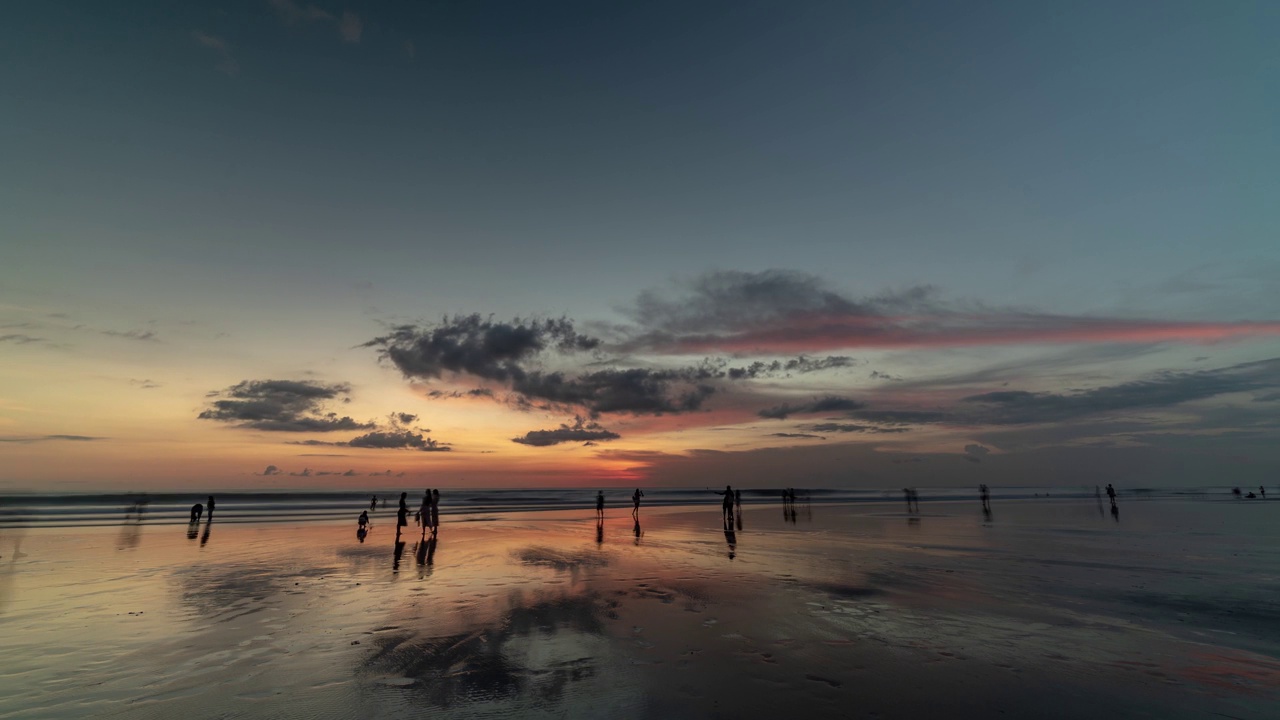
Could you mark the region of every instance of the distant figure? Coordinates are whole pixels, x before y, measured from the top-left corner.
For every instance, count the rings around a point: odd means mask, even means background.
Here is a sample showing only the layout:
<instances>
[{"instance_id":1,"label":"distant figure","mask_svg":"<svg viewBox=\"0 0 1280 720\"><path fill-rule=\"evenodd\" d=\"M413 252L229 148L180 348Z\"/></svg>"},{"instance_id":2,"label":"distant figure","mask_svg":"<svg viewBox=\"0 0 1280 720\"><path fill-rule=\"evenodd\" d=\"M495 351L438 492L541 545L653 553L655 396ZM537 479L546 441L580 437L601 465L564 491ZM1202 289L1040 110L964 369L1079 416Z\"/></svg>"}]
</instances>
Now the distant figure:
<instances>
[{"instance_id":1,"label":"distant figure","mask_svg":"<svg viewBox=\"0 0 1280 720\"><path fill-rule=\"evenodd\" d=\"M980 484L980 496L982 507L985 513L990 514L990 498L988 486L984 484Z\"/></svg>"},{"instance_id":2,"label":"distant figure","mask_svg":"<svg viewBox=\"0 0 1280 720\"><path fill-rule=\"evenodd\" d=\"M381 500L381 507L384 508L385 508L386 504L386 500L387 499L383 498Z\"/></svg>"},{"instance_id":3,"label":"distant figure","mask_svg":"<svg viewBox=\"0 0 1280 720\"><path fill-rule=\"evenodd\" d=\"M358 528L362 530L367 529L369 522L368 512L363 510L358 519Z\"/></svg>"},{"instance_id":4,"label":"distant figure","mask_svg":"<svg viewBox=\"0 0 1280 720\"><path fill-rule=\"evenodd\" d=\"M633 516L638 516L638 512L640 508L641 499L645 494L638 488L636 488L632 496L633 502ZM638 520L637 522L637 528L638 526Z\"/></svg>"},{"instance_id":5,"label":"distant figure","mask_svg":"<svg viewBox=\"0 0 1280 720\"><path fill-rule=\"evenodd\" d=\"M377 496L375 495L371 497L371 502L369 510L372 511L376 510L377 504Z\"/></svg>"},{"instance_id":6,"label":"distant figure","mask_svg":"<svg viewBox=\"0 0 1280 720\"><path fill-rule=\"evenodd\" d=\"M401 527L407 527L407 523L408 509L406 501L407 497L407 492L402 492L399 502L397 521L397 535L399 535ZM401 552L403 549L401 546Z\"/></svg>"},{"instance_id":7,"label":"distant figure","mask_svg":"<svg viewBox=\"0 0 1280 720\"><path fill-rule=\"evenodd\" d=\"M1116 503L1116 492L1113 486L1109 483L1106 489L1106 493L1113 507Z\"/></svg>"},{"instance_id":8,"label":"distant figure","mask_svg":"<svg viewBox=\"0 0 1280 720\"><path fill-rule=\"evenodd\" d=\"M197 503L192 506L190 513L190 523L194 524L199 522L204 511L204 507L201 503Z\"/></svg>"},{"instance_id":9,"label":"distant figure","mask_svg":"<svg viewBox=\"0 0 1280 720\"><path fill-rule=\"evenodd\" d=\"M1238 500L1242 495L1240 488L1234 487L1231 492Z\"/></svg>"},{"instance_id":10,"label":"distant figure","mask_svg":"<svg viewBox=\"0 0 1280 720\"><path fill-rule=\"evenodd\" d=\"M905 495L909 513L917 513L919 509L918 500L918 492L913 488L904 488L904 493Z\"/></svg>"},{"instance_id":11,"label":"distant figure","mask_svg":"<svg viewBox=\"0 0 1280 720\"><path fill-rule=\"evenodd\" d=\"M421 526L424 533L430 523L431 495L431 489L424 490L424 496L419 510L416 516L418 522Z\"/></svg>"},{"instance_id":12,"label":"distant figure","mask_svg":"<svg viewBox=\"0 0 1280 720\"><path fill-rule=\"evenodd\" d=\"M432 489L432 498L430 506L431 524L433 534L438 533L439 523L439 509L440 495L438 489Z\"/></svg>"},{"instance_id":13,"label":"distant figure","mask_svg":"<svg viewBox=\"0 0 1280 720\"><path fill-rule=\"evenodd\" d=\"M734 490L734 499L736 512L739 514L741 513L741 495L740 490Z\"/></svg>"},{"instance_id":14,"label":"distant figure","mask_svg":"<svg viewBox=\"0 0 1280 720\"><path fill-rule=\"evenodd\" d=\"M1244 496L1248 499L1256 499L1257 495L1253 492L1249 492Z\"/></svg>"},{"instance_id":15,"label":"distant figure","mask_svg":"<svg viewBox=\"0 0 1280 720\"><path fill-rule=\"evenodd\" d=\"M596 499L596 513L598 518L603 519L604 515L604 507L605 499L602 491L599 491Z\"/></svg>"},{"instance_id":16,"label":"distant figure","mask_svg":"<svg viewBox=\"0 0 1280 720\"><path fill-rule=\"evenodd\" d=\"M1259 486L1259 495L1260 493L1262 499L1266 499L1265 487L1263 486Z\"/></svg>"},{"instance_id":17,"label":"distant figure","mask_svg":"<svg viewBox=\"0 0 1280 720\"><path fill-rule=\"evenodd\" d=\"M211 519L215 508L215 501L213 496L209 496L207 500L206 506L206 510L210 519Z\"/></svg>"},{"instance_id":18,"label":"distant figure","mask_svg":"<svg viewBox=\"0 0 1280 720\"><path fill-rule=\"evenodd\" d=\"M729 527L733 513L734 492L730 485L726 485L726 490L722 492L720 491L712 491L716 494L723 496L722 507L722 518L726 526Z\"/></svg>"},{"instance_id":19,"label":"distant figure","mask_svg":"<svg viewBox=\"0 0 1280 720\"><path fill-rule=\"evenodd\" d=\"M907 507L909 514L912 510L911 493L909 488L903 488L904 497Z\"/></svg>"}]
</instances>

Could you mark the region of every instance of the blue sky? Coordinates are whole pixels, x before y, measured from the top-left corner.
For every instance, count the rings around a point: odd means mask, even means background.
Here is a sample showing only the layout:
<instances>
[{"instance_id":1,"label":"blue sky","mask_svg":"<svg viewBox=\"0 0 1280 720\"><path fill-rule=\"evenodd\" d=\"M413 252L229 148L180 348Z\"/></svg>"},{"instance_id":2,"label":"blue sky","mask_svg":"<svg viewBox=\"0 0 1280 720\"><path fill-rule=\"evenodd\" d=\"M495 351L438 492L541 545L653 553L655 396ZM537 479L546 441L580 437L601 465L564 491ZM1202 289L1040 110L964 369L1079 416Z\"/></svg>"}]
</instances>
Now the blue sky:
<instances>
[{"instance_id":1,"label":"blue sky","mask_svg":"<svg viewBox=\"0 0 1280 720\"><path fill-rule=\"evenodd\" d=\"M206 482L252 483L251 466L285 463L281 438L199 420L207 395L253 379L355 384L351 401L370 417L408 409L463 437L448 460L464 480L494 465L537 469L503 477L540 482L563 466L577 475L662 480L662 463L628 465L604 454L729 452L703 430L658 428L634 413L590 419L604 427L636 426L602 450L540 456L501 434L570 426L589 406L460 410L423 394L431 383L464 388L505 380L453 371L418 377L361 345L406 322L428 330L452 314L570 318L614 351L668 326L636 316L636 299L648 290L691 299L736 277L739 290L771 277L782 322L794 323L824 291L844 299L840 312L862 313L867 298L895 298L870 312L880 319L914 288L933 288L911 311L951 327L959 314L985 318L956 341L874 346L827 337L798 351L858 359L869 370L775 379L744 392L719 389L704 409L751 453L788 442L745 422L780 397L827 394L913 407L956 401L954 377L1001 367L1005 381L1059 394L1276 358L1280 293L1278 97L1280 9L1269 3L985 3L976 8L940 3L351 3L252 0L208 4L47 2L14 8L0 34L0 88L11 101L0 119L0 282L6 371L0 373L0 434L16 440L0 450L22 453L7 483L76 482L102 453L119 459L101 482L124 482L154 451L207 464ZM658 348L594 359L614 367L684 367L710 354L731 364L785 358L795 347L732 345L721 337L685 355ZM1030 326L1106 321L1203 324L1161 334L988 341L992 323L1007 331L1014 315ZM845 442L849 453L963 454L991 418L966 418L963 425L909 427L908 446ZM868 383L870 372L934 383L929 398ZM57 435L96 436L64 464ZM1254 399L1225 393L1198 400L1253 410ZM539 364L590 373L572 358L539 357ZM1036 425L1049 436L1070 437L1059 417ZM1253 473L1273 472L1275 456L1253 456ZM1184 430L1207 433L1201 410ZM759 330L705 324L711 334ZM50 388L60 382L77 387L72 399ZM1241 430L1215 416L1213 432ZM385 465L388 453L350 460ZM230 447L235 461L208 464ZM1224 335L1205 329L1245 321Z\"/></svg>"}]
</instances>

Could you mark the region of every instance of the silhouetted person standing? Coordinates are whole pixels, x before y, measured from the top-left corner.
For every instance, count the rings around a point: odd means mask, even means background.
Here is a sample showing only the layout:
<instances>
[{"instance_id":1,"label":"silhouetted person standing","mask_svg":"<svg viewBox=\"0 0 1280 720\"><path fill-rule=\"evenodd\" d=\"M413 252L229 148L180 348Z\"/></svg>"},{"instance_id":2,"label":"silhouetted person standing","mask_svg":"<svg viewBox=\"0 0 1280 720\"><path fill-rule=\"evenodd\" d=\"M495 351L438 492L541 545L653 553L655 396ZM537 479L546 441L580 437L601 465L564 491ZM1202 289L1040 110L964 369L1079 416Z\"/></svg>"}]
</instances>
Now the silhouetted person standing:
<instances>
[{"instance_id":1,"label":"silhouetted person standing","mask_svg":"<svg viewBox=\"0 0 1280 720\"><path fill-rule=\"evenodd\" d=\"M712 491L716 494L723 496L722 505L722 518L727 528L730 525L733 514L734 500L734 493L730 485L726 485L726 490L722 492L720 491Z\"/></svg>"},{"instance_id":2,"label":"silhouetted person standing","mask_svg":"<svg viewBox=\"0 0 1280 720\"><path fill-rule=\"evenodd\" d=\"M210 519L211 519L215 508L215 501L213 496L209 496L205 508Z\"/></svg>"},{"instance_id":3,"label":"silhouetted person standing","mask_svg":"<svg viewBox=\"0 0 1280 720\"><path fill-rule=\"evenodd\" d=\"M377 504L377 496L375 495L371 497L371 502L369 510L372 511L376 510Z\"/></svg>"},{"instance_id":4,"label":"silhouetted person standing","mask_svg":"<svg viewBox=\"0 0 1280 720\"><path fill-rule=\"evenodd\" d=\"M596 502L596 514L599 519L603 519L604 515L604 507L605 499L602 491L598 491Z\"/></svg>"},{"instance_id":5,"label":"silhouetted person standing","mask_svg":"<svg viewBox=\"0 0 1280 720\"><path fill-rule=\"evenodd\" d=\"M984 484L980 484L980 497L983 510L988 514L990 511L990 499L988 487Z\"/></svg>"},{"instance_id":6,"label":"silhouetted person standing","mask_svg":"<svg viewBox=\"0 0 1280 720\"><path fill-rule=\"evenodd\" d=\"M638 488L636 488L632 496L633 502L633 516L638 516L638 512L640 508L641 499L645 494Z\"/></svg>"},{"instance_id":7,"label":"silhouetted person standing","mask_svg":"<svg viewBox=\"0 0 1280 720\"><path fill-rule=\"evenodd\" d=\"M407 521L408 509L406 501L407 497L407 492L402 492L400 497L397 515L397 537L401 533L400 528L407 527ZM401 551L404 549L401 546Z\"/></svg>"},{"instance_id":8,"label":"silhouetted person standing","mask_svg":"<svg viewBox=\"0 0 1280 720\"><path fill-rule=\"evenodd\" d=\"M426 528L430 525L431 517L431 489L424 490L424 496L419 510L417 514L417 519L425 534Z\"/></svg>"},{"instance_id":9,"label":"silhouetted person standing","mask_svg":"<svg viewBox=\"0 0 1280 720\"><path fill-rule=\"evenodd\" d=\"M1106 493L1109 499L1112 506L1115 506L1116 502L1116 492L1113 486L1109 483L1106 489Z\"/></svg>"},{"instance_id":10,"label":"silhouetted person standing","mask_svg":"<svg viewBox=\"0 0 1280 720\"><path fill-rule=\"evenodd\" d=\"M440 495L438 489L432 489L432 498L430 506L431 524L433 534L438 533L439 523L439 511Z\"/></svg>"},{"instance_id":11,"label":"silhouetted person standing","mask_svg":"<svg viewBox=\"0 0 1280 720\"><path fill-rule=\"evenodd\" d=\"M1262 499L1266 499L1265 487L1260 485L1259 488L1259 493Z\"/></svg>"}]
</instances>

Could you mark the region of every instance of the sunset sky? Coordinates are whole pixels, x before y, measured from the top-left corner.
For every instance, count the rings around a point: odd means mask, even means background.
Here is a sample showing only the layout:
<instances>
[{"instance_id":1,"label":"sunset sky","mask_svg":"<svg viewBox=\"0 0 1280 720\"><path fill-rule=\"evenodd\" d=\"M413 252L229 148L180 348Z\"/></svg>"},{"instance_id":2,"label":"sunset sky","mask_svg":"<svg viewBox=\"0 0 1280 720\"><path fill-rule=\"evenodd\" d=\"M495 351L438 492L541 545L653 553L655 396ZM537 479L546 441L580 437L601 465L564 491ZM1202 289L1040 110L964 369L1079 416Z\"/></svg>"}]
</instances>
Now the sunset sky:
<instances>
[{"instance_id":1,"label":"sunset sky","mask_svg":"<svg viewBox=\"0 0 1280 720\"><path fill-rule=\"evenodd\" d=\"M902 3L898 2L355 2L264 0L194 3L47 1L7 7L0 47L0 490L675 485L902 487L976 485L1257 485L1280 477L1280 3L1257 2Z\"/></svg>"}]
</instances>

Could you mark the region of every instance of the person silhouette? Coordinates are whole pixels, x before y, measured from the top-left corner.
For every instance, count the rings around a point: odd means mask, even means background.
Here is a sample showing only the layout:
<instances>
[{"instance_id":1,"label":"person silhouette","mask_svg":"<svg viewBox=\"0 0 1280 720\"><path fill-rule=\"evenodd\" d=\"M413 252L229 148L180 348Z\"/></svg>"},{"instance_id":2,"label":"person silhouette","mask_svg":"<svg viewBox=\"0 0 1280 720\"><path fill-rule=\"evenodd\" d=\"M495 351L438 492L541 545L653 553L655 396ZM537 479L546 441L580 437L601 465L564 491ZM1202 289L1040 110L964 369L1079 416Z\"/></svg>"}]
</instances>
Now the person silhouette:
<instances>
[{"instance_id":1,"label":"person silhouette","mask_svg":"<svg viewBox=\"0 0 1280 720\"><path fill-rule=\"evenodd\" d=\"M1116 502L1116 492L1113 486L1109 483L1106 488L1106 493L1110 501L1111 505L1115 506Z\"/></svg>"},{"instance_id":2,"label":"person silhouette","mask_svg":"<svg viewBox=\"0 0 1280 720\"><path fill-rule=\"evenodd\" d=\"M201 503L197 503L192 506L190 513L190 523L195 524L199 522L204 511L204 507Z\"/></svg>"},{"instance_id":3,"label":"person silhouette","mask_svg":"<svg viewBox=\"0 0 1280 720\"><path fill-rule=\"evenodd\" d=\"M366 529L369 524L369 519L367 511L363 511L358 518L358 529Z\"/></svg>"},{"instance_id":4,"label":"person silhouette","mask_svg":"<svg viewBox=\"0 0 1280 720\"><path fill-rule=\"evenodd\" d=\"M406 501L407 497L407 492L401 492L397 514L397 537L401 533L400 528L407 527L407 523L408 509Z\"/></svg>"},{"instance_id":5,"label":"person silhouette","mask_svg":"<svg viewBox=\"0 0 1280 720\"><path fill-rule=\"evenodd\" d=\"M1266 496L1265 487L1260 485L1259 488L1259 493L1262 499L1266 500Z\"/></svg>"},{"instance_id":6,"label":"person silhouette","mask_svg":"<svg viewBox=\"0 0 1280 720\"><path fill-rule=\"evenodd\" d=\"M371 499L371 503L369 508L370 512L376 510L377 504L377 497L375 494Z\"/></svg>"},{"instance_id":7,"label":"person silhouette","mask_svg":"<svg viewBox=\"0 0 1280 720\"><path fill-rule=\"evenodd\" d=\"M740 490L734 490L734 499L735 509L738 514L741 514L741 494Z\"/></svg>"},{"instance_id":8,"label":"person silhouette","mask_svg":"<svg viewBox=\"0 0 1280 720\"><path fill-rule=\"evenodd\" d=\"M215 508L215 501L213 496L209 496L205 505L205 509L209 518L211 519Z\"/></svg>"},{"instance_id":9,"label":"person silhouette","mask_svg":"<svg viewBox=\"0 0 1280 720\"><path fill-rule=\"evenodd\" d=\"M598 518L603 519L604 515L604 507L605 499L602 491L598 491L596 499L596 513Z\"/></svg>"},{"instance_id":10,"label":"person silhouette","mask_svg":"<svg viewBox=\"0 0 1280 720\"><path fill-rule=\"evenodd\" d=\"M633 515L638 517L638 512L640 508L641 499L645 494L638 488L636 488L632 496L633 502Z\"/></svg>"},{"instance_id":11,"label":"person silhouette","mask_svg":"<svg viewBox=\"0 0 1280 720\"><path fill-rule=\"evenodd\" d=\"M431 489L424 490L424 496L419 510L417 514L417 520L425 534L426 528L430 525L431 493Z\"/></svg>"},{"instance_id":12,"label":"person silhouette","mask_svg":"<svg viewBox=\"0 0 1280 720\"><path fill-rule=\"evenodd\" d=\"M730 523L733 515L734 501L734 492L730 485L726 485L725 491L711 491L717 494L723 496L722 505L722 517L727 527Z\"/></svg>"},{"instance_id":13,"label":"person silhouette","mask_svg":"<svg viewBox=\"0 0 1280 720\"><path fill-rule=\"evenodd\" d=\"M439 525L439 511L440 495L438 489L432 489L432 498L430 506L431 524L433 535L438 533Z\"/></svg>"}]
</instances>

